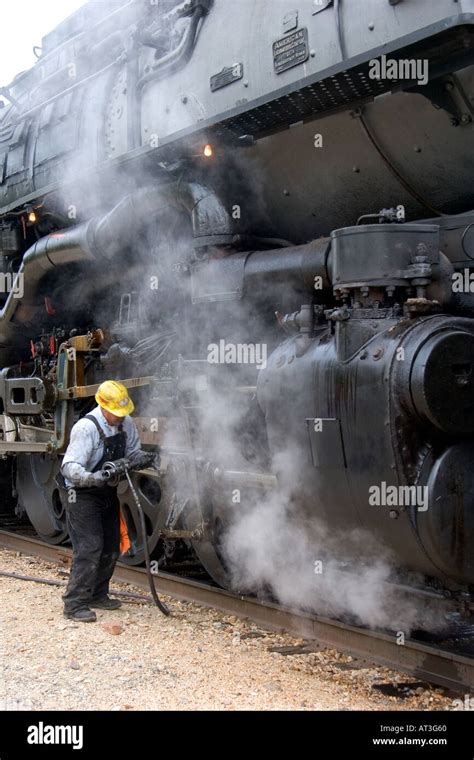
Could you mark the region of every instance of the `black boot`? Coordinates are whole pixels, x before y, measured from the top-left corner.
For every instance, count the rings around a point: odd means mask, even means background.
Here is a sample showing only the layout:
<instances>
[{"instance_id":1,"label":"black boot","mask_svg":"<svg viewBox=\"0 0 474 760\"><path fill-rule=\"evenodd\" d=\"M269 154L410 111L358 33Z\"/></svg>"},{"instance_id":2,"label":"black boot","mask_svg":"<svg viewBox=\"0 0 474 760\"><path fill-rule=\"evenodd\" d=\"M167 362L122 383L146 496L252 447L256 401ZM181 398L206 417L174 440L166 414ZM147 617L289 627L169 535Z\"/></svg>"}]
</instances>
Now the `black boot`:
<instances>
[{"instance_id":1,"label":"black boot","mask_svg":"<svg viewBox=\"0 0 474 760\"><path fill-rule=\"evenodd\" d=\"M95 622L97 618L95 612L87 608L81 608L72 612L64 612L64 616L69 619L74 620L80 622Z\"/></svg>"},{"instance_id":2,"label":"black boot","mask_svg":"<svg viewBox=\"0 0 474 760\"><path fill-rule=\"evenodd\" d=\"M120 608L122 605L120 601L116 599L112 599L108 596L101 599L95 600L90 600L90 606L95 608L109 610L114 610Z\"/></svg>"}]
</instances>

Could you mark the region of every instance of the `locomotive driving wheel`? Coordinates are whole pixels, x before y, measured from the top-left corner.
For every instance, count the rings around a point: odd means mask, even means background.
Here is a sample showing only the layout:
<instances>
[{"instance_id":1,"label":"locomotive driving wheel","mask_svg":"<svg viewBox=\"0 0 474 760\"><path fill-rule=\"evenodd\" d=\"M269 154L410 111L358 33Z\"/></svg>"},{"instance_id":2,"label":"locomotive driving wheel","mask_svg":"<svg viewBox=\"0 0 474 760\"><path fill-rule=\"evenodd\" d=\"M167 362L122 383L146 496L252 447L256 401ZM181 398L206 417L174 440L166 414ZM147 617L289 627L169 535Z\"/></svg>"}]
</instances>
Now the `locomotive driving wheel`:
<instances>
[{"instance_id":1,"label":"locomotive driving wheel","mask_svg":"<svg viewBox=\"0 0 474 760\"><path fill-rule=\"evenodd\" d=\"M217 584L224 588L231 588L231 580L221 548L225 531L223 521L219 515L219 511L210 504L202 510L205 516L204 533L200 540L196 540L192 541L193 548L199 560L206 571ZM199 517L199 513L197 509L188 511L185 517L184 523L188 529L194 528Z\"/></svg>"},{"instance_id":2,"label":"locomotive driving wheel","mask_svg":"<svg viewBox=\"0 0 474 760\"><path fill-rule=\"evenodd\" d=\"M173 470L173 479L175 494L179 502L185 505L181 517L182 527L191 532L197 531L199 537L191 541L192 547L199 561L205 570L216 583L224 588L228 588L230 584L230 578L222 550L227 519L227 512L220 502L214 498L211 488L206 487L205 481L200 483L196 482L197 490L192 489L192 484L194 480L189 459L187 461L175 462ZM198 488L200 493L200 498L196 498Z\"/></svg>"},{"instance_id":3,"label":"locomotive driving wheel","mask_svg":"<svg viewBox=\"0 0 474 760\"><path fill-rule=\"evenodd\" d=\"M132 481L144 513L148 545L151 559L158 560L164 557L165 550L164 542L160 539L162 524L160 518L162 511L161 505L162 497L162 489L157 478L143 472L131 474ZM120 560L128 565L140 565L146 562L139 516L134 497L126 480L119 482L117 493L119 499L121 512L126 525L131 547L129 551L121 555Z\"/></svg>"},{"instance_id":4,"label":"locomotive driving wheel","mask_svg":"<svg viewBox=\"0 0 474 760\"><path fill-rule=\"evenodd\" d=\"M60 544L67 538L66 515L64 506L61 501L59 489L55 481L60 465L60 460L56 455L43 454L21 454L17 458L16 488L18 495L18 506L20 510L25 512L41 540L51 544Z\"/></svg>"}]
</instances>

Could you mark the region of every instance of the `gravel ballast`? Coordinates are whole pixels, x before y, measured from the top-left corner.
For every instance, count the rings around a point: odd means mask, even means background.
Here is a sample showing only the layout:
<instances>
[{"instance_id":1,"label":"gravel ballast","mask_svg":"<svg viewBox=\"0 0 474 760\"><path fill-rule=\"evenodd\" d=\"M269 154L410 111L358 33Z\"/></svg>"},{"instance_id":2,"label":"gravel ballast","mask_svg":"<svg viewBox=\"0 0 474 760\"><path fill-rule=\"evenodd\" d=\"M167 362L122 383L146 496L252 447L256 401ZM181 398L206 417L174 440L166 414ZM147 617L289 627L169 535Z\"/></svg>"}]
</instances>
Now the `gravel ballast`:
<instances>
[{"instance_id":1,"label":"gravel ballast","mask_svg":"<svg viewBox=\"0 0 474 760\"><path fill-rule=\"evenodd\" d=\"M66 620L62 614L62 588L1 577L0 709L7 710L412 710L453 710L453 697L442 690L415 682L414 678L379 667L360 667L349 656L330 650L291 655L276 651L305 643L284 633L269 633L250 622L190 603L164 598L173 614L167 619L151 604L124 601L121 609L112 612L97 610L97 622L86 624ZM64 581L68 574L56 564L0 548L0 571ZM116 590L144 592L126 584L113 584Z\"/></svg>"}]
</instances>

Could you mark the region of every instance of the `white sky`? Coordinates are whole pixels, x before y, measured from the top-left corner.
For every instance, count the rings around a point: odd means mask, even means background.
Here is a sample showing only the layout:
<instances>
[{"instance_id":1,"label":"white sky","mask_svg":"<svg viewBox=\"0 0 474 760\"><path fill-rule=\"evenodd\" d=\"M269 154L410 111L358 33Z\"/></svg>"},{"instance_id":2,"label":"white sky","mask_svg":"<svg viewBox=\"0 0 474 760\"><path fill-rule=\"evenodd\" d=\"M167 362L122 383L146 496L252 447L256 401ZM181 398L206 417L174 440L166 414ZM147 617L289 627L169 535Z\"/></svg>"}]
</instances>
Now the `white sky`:
<instances>
[{"instance_id":1,"label":"white sky","mask_svg":"<svg viewBox=\"0 0 474 760\"><path fill-rule=\"evenodd\" d=\"M32 51L35 45L41 46L42 37L73 12L85 4L86 0L1 0L0 71L0 86L8 85L19 72L31 67L36 59Z\"/></svg>"}]
</instances>

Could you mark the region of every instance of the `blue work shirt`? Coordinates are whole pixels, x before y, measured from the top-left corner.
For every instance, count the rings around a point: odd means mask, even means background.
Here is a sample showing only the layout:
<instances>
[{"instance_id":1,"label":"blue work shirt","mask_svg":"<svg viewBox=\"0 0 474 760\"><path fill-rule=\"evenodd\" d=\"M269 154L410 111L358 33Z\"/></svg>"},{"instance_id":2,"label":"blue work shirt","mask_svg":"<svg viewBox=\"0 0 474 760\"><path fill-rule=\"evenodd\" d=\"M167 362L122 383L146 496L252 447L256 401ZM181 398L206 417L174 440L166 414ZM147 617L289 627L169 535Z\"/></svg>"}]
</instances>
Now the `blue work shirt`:
<instances>
[{"instance_id":1,"label":"blue work shirt","mask_svg":"<svg viewBox=\"0 0 474 760\"><path fill-rule=\"evenodd\" d=\"M104 447L95 424L90 420L82 418L72 427L70 441L61 466L61 470L68 488L73 487L73 482L85 476L87 472L92 472L103 456ZM121 421L126 437L125 457L129 458L141 450L141 443L137 429L131 417L126 415ZM106 437L118 434L118 426L111 426L104 417L100 406L97 406L90 414L97 419Z\"/></svg>"}]
</instances>

